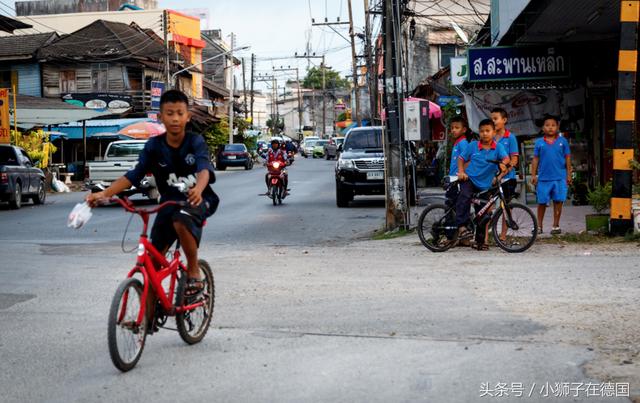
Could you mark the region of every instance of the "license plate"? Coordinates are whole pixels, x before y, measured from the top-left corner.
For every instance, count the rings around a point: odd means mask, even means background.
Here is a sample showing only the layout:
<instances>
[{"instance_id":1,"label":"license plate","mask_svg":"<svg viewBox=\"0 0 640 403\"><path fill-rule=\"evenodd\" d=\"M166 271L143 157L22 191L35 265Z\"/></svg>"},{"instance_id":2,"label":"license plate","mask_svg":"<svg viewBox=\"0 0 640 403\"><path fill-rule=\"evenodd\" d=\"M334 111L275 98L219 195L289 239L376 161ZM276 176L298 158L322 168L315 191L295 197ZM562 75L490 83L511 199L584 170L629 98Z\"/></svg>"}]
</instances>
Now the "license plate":
<instances>
[{"instance_id":1,"label":"license plate","mask_svg":"<svg viewBox=\"0 0 640 403\"><path fill-rule=\"evenodd\" d=\"M384 172L382 171L373 171L371 172L367 172L367 180L380 180L384 179Z\"/></svg>"},{"instance_id":2,"label":"license plate","mask_svg":"<svg viewBox=\"0 0 640 403\"><path fill-rule=\"evenodd\" d=\"M228 156L228 159L232 160L236 159L236 156Z\"/></svg>"}]
</instances>

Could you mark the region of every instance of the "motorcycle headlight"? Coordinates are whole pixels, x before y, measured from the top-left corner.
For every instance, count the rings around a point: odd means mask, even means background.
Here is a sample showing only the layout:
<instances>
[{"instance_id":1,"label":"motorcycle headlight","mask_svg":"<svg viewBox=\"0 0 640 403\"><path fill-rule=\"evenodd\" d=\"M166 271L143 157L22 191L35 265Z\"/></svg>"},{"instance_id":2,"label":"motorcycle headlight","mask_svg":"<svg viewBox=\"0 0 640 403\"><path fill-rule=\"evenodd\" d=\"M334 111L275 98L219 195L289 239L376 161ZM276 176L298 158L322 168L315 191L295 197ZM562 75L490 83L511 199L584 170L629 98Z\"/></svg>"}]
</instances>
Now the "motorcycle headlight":
<instances>
[{"instance_id":1,"label":"motorcycle headlight","mask_svg":"<svg viewBox=\"0 0 640 403\"><path fill-rule=\"evenodd\" d=\"M349 159L339 159L338 162L338 168L347 168L345 169L354 168L354 165L355 167L353 160Z\"/></svg>"}]
</instances>

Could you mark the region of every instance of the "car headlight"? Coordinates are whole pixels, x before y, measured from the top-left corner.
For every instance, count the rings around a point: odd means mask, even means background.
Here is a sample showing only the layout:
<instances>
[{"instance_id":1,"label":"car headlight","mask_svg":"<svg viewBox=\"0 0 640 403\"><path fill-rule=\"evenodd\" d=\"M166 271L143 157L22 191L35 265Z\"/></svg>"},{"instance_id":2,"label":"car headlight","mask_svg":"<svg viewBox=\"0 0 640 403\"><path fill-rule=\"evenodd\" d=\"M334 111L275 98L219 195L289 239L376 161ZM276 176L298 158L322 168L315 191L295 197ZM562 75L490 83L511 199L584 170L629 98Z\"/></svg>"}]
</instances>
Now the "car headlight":
<instances>
[{"instance_id":1,"label":"car headlight","mask_svg":"<svg viewBox=\"0 0 640 403\"><path fill-rule=\"evenodd\" d=\"M354 168L354 161L350 159L339 159L337 164L339 169L346 168L346 169L353 168Z\"/></svg>"}]
</instances>

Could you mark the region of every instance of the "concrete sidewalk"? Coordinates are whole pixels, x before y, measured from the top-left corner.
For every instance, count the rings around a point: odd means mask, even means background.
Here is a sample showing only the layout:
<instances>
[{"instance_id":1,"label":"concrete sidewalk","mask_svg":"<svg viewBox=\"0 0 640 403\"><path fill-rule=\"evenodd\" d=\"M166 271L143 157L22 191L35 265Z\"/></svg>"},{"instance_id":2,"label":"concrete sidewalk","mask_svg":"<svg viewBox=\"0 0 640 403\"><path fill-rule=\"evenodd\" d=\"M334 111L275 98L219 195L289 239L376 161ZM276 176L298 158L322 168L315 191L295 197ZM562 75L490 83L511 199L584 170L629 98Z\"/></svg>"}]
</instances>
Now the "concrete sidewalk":
<instances>
[{"instance_id":1,"label":"concrete sidewalk","mask_svg":"<svg viewBox=\"0 0 640 403\"><path fill-rule=\"evenodd\" d=\"M575 206L567 202L563 208L560 224L563 233L572 233L576 234L586 231L585 215L589 214L594 214L595 212L591 206ZM417 222L417 218L424 207L431 203L438 203L443 201L445 192L442 188L420 188L418 191L418 205L415 222ZM549 231L551 230L553 222L553 206L547 208L543 225L544 233L539 235L542 237L550 237ZM528 206L534 213L537 217L537 204L528 204Z\"/></svg>"}]
</instances>

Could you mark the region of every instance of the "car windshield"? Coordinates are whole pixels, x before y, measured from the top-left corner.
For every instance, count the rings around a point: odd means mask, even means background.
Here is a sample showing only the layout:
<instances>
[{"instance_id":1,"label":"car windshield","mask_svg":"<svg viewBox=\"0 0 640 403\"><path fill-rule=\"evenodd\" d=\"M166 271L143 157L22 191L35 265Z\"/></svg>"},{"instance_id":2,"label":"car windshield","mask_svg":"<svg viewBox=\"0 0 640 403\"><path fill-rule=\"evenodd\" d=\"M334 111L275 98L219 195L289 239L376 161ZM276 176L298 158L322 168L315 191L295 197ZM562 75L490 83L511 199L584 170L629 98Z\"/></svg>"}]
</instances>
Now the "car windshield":
<instances>
[{"instance_id":1,"label":"car windshield","mask_svg":"<svg viewBox=\"0 0 640 403\"><path fill-rule=\"evenodd\" d=\"M319 140L315 142L314 146L323 146L328 143L328 140Z\"/></svg>"},{"instance_id":2,"label":"car windshield","mask_svg":"<svg viewBox=\"0 0 640 403\"><path fill-rule=\"evenodd\" d=\"M344 138L337 138L333 141L335 141L336 145L339 145L343 143L344 142Z\"/></svg>"},{"instance_id":3,"label":"car windshield","mask_svg":"<svg viewBox=\"0 0 640 403\"><path fill-rule=\"evenodd\" d=\"M242 144L227 144L229 145L225 145L224 149L225 151L240 152L245 151L244 145Z\"/></svg>"},{"instance_id":4,"label":"car windshield","mask_svg":"<svg viewBox=\"0 0 640 403\"><path fill-rule=\"evenodd\" d=\"M314 147L318 141L319 140L309 140L311 141L306 141L305 143L306 147Z\"/></svg>"},{"instance_id":5,"label":"car windshield","mask_svg":"<svg viewBox=\"0 0 640 403\"><path fill-rule=\"evenodd\" d=\"M19 165L14 152L12 148L8 147L0 147L0 165Z\"/></svg>"},{"instance_id":6,"label":"car windshield","mask_svg":"<svg viewBox=\"0 0 640 403\"><path fill-rule=\"evenodd\" d=\"M382 130L352 130L346 138L344 144L344 150L357 149L382 149Z\"/></svg>"},{"instance_id":7,"label":"car windshield","mask_svg":"<svg viewBox=\"0 0 640 403\"><path fill-rule=\"evenodd\" d=\"M117 157L137 157L144 147L146 143L142 142L139 143L127 143L111 144L107 156L112 158Z\"/></svg>"}]
</instances>

